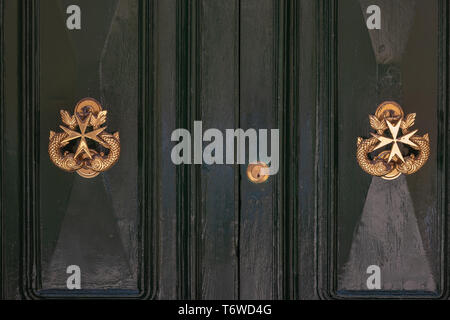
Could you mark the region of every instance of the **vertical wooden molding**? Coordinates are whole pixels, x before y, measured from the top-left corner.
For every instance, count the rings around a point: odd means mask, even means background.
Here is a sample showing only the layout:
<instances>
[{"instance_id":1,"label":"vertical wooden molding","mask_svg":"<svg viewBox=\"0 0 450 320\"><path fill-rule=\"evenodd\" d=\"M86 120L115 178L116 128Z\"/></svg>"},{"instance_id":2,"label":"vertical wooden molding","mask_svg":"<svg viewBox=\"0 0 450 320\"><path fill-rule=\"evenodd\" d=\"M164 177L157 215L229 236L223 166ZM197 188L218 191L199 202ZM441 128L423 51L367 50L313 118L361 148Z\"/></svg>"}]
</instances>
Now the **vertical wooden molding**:
<instances>
[{"instance_id":1,"label":"vertical wooden molding","mask_svg":"<svg viewBox=\"0 0 450 320\"><path fill-rule=\"evenodd\" d=\"M274 240L273 253L273 277L274 281L272 290L274 300L284 296L285 278L284 280L285 273L284 238L284 222L285 212L284 191L283 184L285 180L285 159L287 158L285 154L285 140L286 136L284 130L284 109L286 100L285 91L285 82L286 66L285 62L286 28L285 22L286 14L286 1L273 1L273 25L274 29L273 52L273 72L275 80L273 86L273 115L278 128L280 131L280 144L279 148L280 158L280 169L273 182L272 193L273 203L272 214L273 232L272 236Z\"/></svg>"},{"instance_id":2,"label":"vertical wooden molding","mask_svg":"<svg viewBox=\"0 0 450 320\"><path fill-rule=\"evenodd\" d=\"M300 5L297 0L274 1L274 25L275 29L274 50L274 72L276 79L274 86L274 100L275 112L274 116L280 130L280 171L275 178L273 191L274 205L273 212L274 234L277 244L274 248L274 257L276 257L274 269L274 279L278 279L274 283L274 299L298 299L298 284L296 280L298 271L298 248L297 244L298 230L298 208L297 204L298 176L298 130L297 125L299 105L299 82L298 64L299 60L299 45L298 41L299 29L299 11Z\"/></svg>"},{"instance_id":3,"label":"vertical wooden molding","mask_svg":"<svg viewBox=\"0 0 450 320\"><path fill-rule=\"evenodd\" d=\"M4 271L4 257L3 259L4 251L4 235L3 228L4 224L3 219L3 182L4 160L4 141L3 143L4 131L3 123L4 115L4 82L5 78L4 69L4 0L0 0L0 299L4 299L6 296L5 290Z\"/></svg>"},{"instance_id":4,"label":"vertical wooden molding","mask_svg":"<svg viewBox=\"0 0 450 320\"><path fill-rule=\"evenodd\" d=\"M159 115L160 110L155 100L156 77L154 72L156 55L154 51L155 38L154 33L154 15L155 1L139 0L139 7L139 72L139 106L143 117L139 117L140 138L139 165L140 169L139 178L139 196L142 201L140 205L141 217L139 234L141 255L141 260L139 274L141 284L139 288L141 292L139 299L155 299L157 294L159 267L158 258L159 243L159 202L158 187L159 175L157 161L157 155L160 138Z\"/></svg>"},{"instance_id":5,"label":"vertical wooden molding","mask_svg":"<svg viewBox=\"0 0 450 320\"><path fill-rule=\"evenodd\" d=\"M39 144L35 134L39 129L39 76L39 43L38 39L39 33L38 23L39 9L38 1L30 1L22 0L21 5L21 27L21 47L22 51L21 72L21 81L22 129L21 134L22 152L21 156L22 162L22 169L21 186L22 196L21 237L22 241L21 246L22 255L21 272L22 279L21 288L23 296L30 299L38 299L35 288L39 289L41 284L38 270L40 270L39 250L38 246L40 239L38 222L39 218L39 207L35 205L38 198L38 190L35 185L38 180L37 161L39 157Z\"/></svg>"},{"instance_id":6,"label":"vertical wooden molding","mask_svg":"<svg viewBox=\"0 0 450 320\"><path fill-rule=\"evenodd\" d=\"M203 250L202 247L202 218L204 209L201 204L202 189L201 188L201 165L194 165L190 167L192 179L191 181L193 186L191 193L192 200L191 207L191 229L193 233L190 236L191 242L191 249L190 266L192 278L191 281L191 297L194 299L202 299L202 263L201 259ZM190 81L190 92L193 93L189 100L191 113L191 119L190 124L192 127L195 120L201 120L202 114L200 100L202 88L201 87L201 69L202 65L201 56L201 39L202 5L200 0L191 3L190 14L191 14L190 23L191 30L189 40L190 46L190 66L191 70Z\"/></svg>"},{"instance_id":7,"label":"vertical wooden molding","mask_svg":"<svg viewBox=\"0 0 450 320\"><path fill-rule=\"evenodd\" d=\"M317 49L318 53L318 67L317 102L318 106L316 115L317 127L316 134L317 138L316 147L317 176L316 203L316 210L318 225L318 260L317 264L318 284L318 295L323 299L329 299L335 285L334 263L336 246L334 237L336 225L335 221L336 177L335 169L337 160L335 153L336 143L335 127L337 123L336 110L337 103L336 86L336 52L337 37L336 32L337 16L336 12L337 4L336 0L322 0L319 5L317 20L317 27L319 33Z\"/></svg>"},{"instance_id":8,"label":"vertical wooden molding","mask_svg":"<svg viewBox=\"0 0 450 320\"><path fill-rule=\"evenodd\" d=\"M177 262L177 299L187 297L186 288L186 280L188 273L186 269L185 254L187 248L184 240L186 232L185 227L186 223L185 212L188 212L187 208L189 199L186 197L187 191L184 183L186 179L187 169L185 165L176 167L177 195L177 236L176 240ZM185 86L186 78L185 61L186 41L182 41L185 37L186 11L185 2L178 0L176 4L176 52L176 62L177 66L176 71L176 127L180 129L182 125L186 126L186 120L184 114L186 107L181 104L186 100L187 93Z\"/></svg>"},{"instance_id":9,"label":"vertical wooden molding","mask_svg":"<svg viewBox=\"0 0 450 320\"><path fill-rule=\"evenodd\" d=\"M438 194L439 198L437 202L438 209L441 213L441 232L442 236L441 243L442 252L441 267L441 277L440 281L443 285L442 292L442 299L450 299L450 271L448 267L450 248L449 238L450 230L450 221L446 213L450 211L450 205L449 190L450 186L449 177L449 144L450 139L449 94L450 87L449 76L450 71L449 56L449 30L450 26L448 1L444 0L439 0L438 6L439 18L439 42L438 47L439 57L438 80L439 78L438 107L438 113L440 121L438 131L438 172L442 172L438 177Z\"/></svg>"},{"instance_id":10,"label":"vertical wooden molding","mask_svg":"<svg viewBox=\"0 0 450 320\"><path fill-rule=\"evenodd\" d=\"M279 177L284 177L282 189L283 201L284 207L282 211L285 215L283 224L284 232L284 292L283 299L298 299L299 292L298 283L296 280L298 271L298 247L296 244L298 237L298 203L296 199L298 195L298 156L299 152L298 139L299 83L299 61L300 57L299 48L299 29L300 5L299 1L291 0L286 3L284 10L285 19L284 23L286 31L284 35L284 101L282 123L281 127L283 132L285 149L282 153L285 158L283 162L283 166L286 171Z\"/></svg>"},{"instance_id":11,"label":"vertical wooden molding","mask_svg":"<svg viewBox=\"0 0 450 320\"><path fill-rule=\"evenodd\" d=\"M241 172L238 164L234 164L234 224L235 222L234 232L236 259L236 267L234 271L234 299L240 299L240 230L241 210L240 212L241 204ZM241 106L240 101L240 87L241 83L240 78L240 71L241 47L240 43L241 23L241 4L240 0L235 0L236 15L235 16L235 40L234 57L235 67L234 74L236 75L234 93L236 103L234 107L234 124L235 128L240 128L240 110ZM237 145L233 153L237 154Z\"/></svg>"},{"instance_id":12,"label":"vertical wooden molding","mask_svg":"<svg viewBox=\"0 0 450 320\"><path fill-rule=\"evenodd\" d=\"M201 186L200 165L190 165L184 164L177 167L177 239L178 299L196 299L200 297L202 288L201 277L201 234L200 230L202 213L201 202ZM201 63L200 59L201 55L200 21L201 17L201 2L197 0L189 1L177 0L177 50L176 59L177 63L176 88L177 92L176 119L177 128L184 128L192 132L194 121L200 119L201 115L200 97L201 87Z\"/></svg>"}]
</instances>

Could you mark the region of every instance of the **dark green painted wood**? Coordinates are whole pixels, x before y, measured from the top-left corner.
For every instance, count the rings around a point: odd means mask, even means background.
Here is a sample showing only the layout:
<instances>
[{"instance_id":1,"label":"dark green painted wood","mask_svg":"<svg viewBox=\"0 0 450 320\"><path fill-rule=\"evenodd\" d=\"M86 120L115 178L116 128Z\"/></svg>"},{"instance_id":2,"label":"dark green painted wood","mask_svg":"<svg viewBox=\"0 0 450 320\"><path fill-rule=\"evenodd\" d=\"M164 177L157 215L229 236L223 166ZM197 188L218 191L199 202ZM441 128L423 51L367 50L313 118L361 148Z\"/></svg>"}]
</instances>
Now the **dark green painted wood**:
<instances>
[{"instance_id":1,"label":"dark green painted wood","mask_svg":"<svg viewBox=\"0 0 450 320\"><path fill-rule=\"evenodd\" d=\"M198 236L202 235L201 246L201 292L200 297L204 299L223 299L238 298L239 278L239 244L237 215L239 208L239 182L236 178L237 165L202 165L201 175L202 193L202 209L199 218L201 222ZM239 107L240 103L239 78L240 26L239 22L240 12L240 5L239 1L203 0L201 6L200 26L201 30L200 43L202 48L200 58L201 80L201 119L203 123L203 130L210 128L216 128L224 132L229 128L233 128L239 125Z\"/></svg>"},{"instance_id":2,"label":"dark green painted wood","mask_svg":"<svg viewBox=\"0 0 450 320\"><path fill-rule=\"evenodd\" d=\"M277 60L274 55L275 33L274 17L276 13L275 2L270 0L257 1L245 1L241 3L241 47L240 62L241 66L240 79L241 84L240 89L240 124L243 130L250 128L276 128L276 110L274 93L274 87L276 83L276 74L273 73ZM278 214L274 209L274 179L269 179L266 183L258 185L250 183L246 177L246 166L240 167L242 179L241 183L240 244L240 299L267 299L276 298L275 289L277 285L277 268L275 252L278 246L276 235Z\"/></svg>"},{"instance_id":3,"label":"dark green painted wood","mask_svg":"<svg viewBox=\"0 0 450 320\"><path fill-rule=\"evenodd\" d=\"M177 190L176 169L171 160L171 154L172 144L170 140L171 133L176 129L176 108L177 103L176 88L177 65L176 60L176 32L177 28L176 23L177 17L176 0L155 1L155 36L154 41L155 55L155 106L159 111L159 117L156 122L159 135L156 141L157 147L157 168L160 178L157 182L157 201L159 205L158 211L160 228L158 246L160 268L158 276L158 299L176 299L180 283L177 271L179 266L178 261L177 248L179 236L177 226L178 221L177 208Z\"/></svg>"},{"instance_id":4,"label":"dark green painted wood","mask_svg":"<svg viewBox=\"0 0 450 320\"><path fill-rule=\"evenodd\" d=\"M361 209L365 200L375 196L381 197L388 189L383 189L367 191L371 178L363 175L355 160L349 161L355 150L354 139L358 136L367 136L368 125L367 114L373 113L379 103L389 98L400 102L407 113L416 112L421 133L429 132L437 145L437 158L446 156L448 133L446 135L448 104L441 94L448 91L446 78L437 68L444 68L447 64L445 50L437 44L446 42L446 30L448 22L438 18L449 10L443 2L433 3L418 1L414 9L414 18L410 31L403 28L408 24L406 19L412 19L410 13L406 14L410 2L406 2L396 10L384 10L384 17L391 23L388 44L399 45L402 41L396 41L396 37L405 37L404 31L410 34L405 50L384 48L395 56L378 59L379 64L388 61L388 65L377 65L373 49L380 49L383 45L376 41L370 41L359 1L343 1L321 8L326 20L336 21L330 24L325 22L326 29L321 32L325 46L321 52L322 56L331 58L320 71L326 73L322 91L322 110L319 114L319 120L326 133L320 138L327 153L321 157L323 166L319 171L319 178L323 183L319 189L319 204L319 212L329 213L321 216L321 256L319 267L323 273L318 283L323 297L345 298L358 297L434 297L447 296L447 286L443 283L442 273L447 272L443 267L444 251L442 230L446 230L445 205L447 198L446 186L440 180L445 179L446 165L442 169L441 162L432 156L423 171L404 180L411 190L412 198L403 198L402 208L410 208L416 229L415 236L410 229L404 236L398 233L398 242L407 241L407 236L415 237L424 244L425 252L420 253L419 247L408 247L400 252L387 250L386 254L398 260L387 262L401 269L403 261L411 255L421 256L431 267L423 277L433 277L437 284L437 289L431 291L418 285L423 278L403 283L401 288L394 286L391 291L387 282L385 289L375 293L368 290L350 291L338 281L346 274L360 276L361 270L352 269L352 264L345 266L353 250L364 245L358 230L362 228L377 228L366 219L367 210L376 215L376 210L386 208L384 203L372 208ZM378 254L391 246L386 238L378 240L377 247L366 248L362 255L354 258L360 261L372 260L376 264ZM395 229L401 220L394 220L381 227ZM400 272L406 275L411 266L403 266ZM423 68L416 66L425 60ZM383 7L383 1L376 2ZM424 23L431 20L437 23ZM432 239L439 236L440 241Z\"/></svg>"},{"instance_id":5,"label":"dark green painted wood","mask_svg":"<svg viewBox=\"0 0 450 320\"><path fill-rule=\"evenodd\" d=\"M368 36L360 1L260 0L156 0L74 1L82 4L83 26L95 25L95 31L67 33L64 25L66 1L0 1L2 33L1 130L1 207L1 297L13 299L64 297L106 297L156 299L296 299L380 297L367 291L347 292L338 282L348 261L371 180L354 162L355 137L369 134L367 117L384 98L399 99L406 112L417 112L417 128L432 135L432 156L423 171L406 178L412 198L419 231L438 287L433 296L448 297L447 243L448 179L448 4L442 0L432 4L418 0L405 51L395 49L396 60L384 55L378 62L373 52L380 44ZM48 131L59 126L58 108L72 109L78 98L90 95L99 98L110 112L109 128L120 131L125 152L116 168L102 176L100 186L61 172L51 165L46 154ZM263 185L253 185L246 179L246 165L173 165L170 158L172 130L179 127L193 129L193 120L203 120L203 128L280 128L280 172ZM90 291L69 292L58 286L64 279L50 261L65 262L64 254L74 255L73 243L81 243L93 252L93 267L119 269L119 276L90 277ZM69 210L71 195L82 202L103 188L98 215L81 221L77 208ZM382 297L423 297L426 291L382 291ZM114 262L98 259L98 243L114 256ZM107 229L115 243L101 236ZM97 229L97 241L86 242ZM69 238L62 242L61 231ZM64 221L72 211L73 219ZM402 41L392 42L399 48Z\"/></svg>"},{"instance_id":6,"label":"dark green painted wood","mask_svg":"<svg viewBox=\"0 0 450 320\"><path fill-rule=\"evenodd\" d=\"M22 276L20 266L20 246L21 240L19 231L21 222L20 211L20 160L21 155L20 146L20 122L19 118L20 108L19 94L20 58L18 51L20 44L20 27L17 20L19 13L19 3L15 1L1 1L4 9L3 18L4 27L1 28L4 35L3 55L2 59L4 68L3 75L4 94L2 107L2 123L4 124L2 137L4 150L3 154L2 179L3 192L2 197L2 277L2 288L3 298L20 299L21 295L20 280Z\"/></svg>"},{"instance_id":7,"label":"dark green painted wood","mask_svg":"<svg viewBox=\"0 0 450 320\"><path fill-rule=\"evenodd\" d=\"M3 254L3 237L4 233L3 228L3 211L4 213L3 204L3 172L2 168L4 167L4 142L2 138L0 138L0 299L5 295L4 293L5 287L4 280L2 276L4 271ZM4 20L4 2L0 0L0 26L2 26L0 33L0 100L0 136L3 137L4 135L4 125L3 121L4 117L4 74L4 30L3 26L5 25Z\"/></svg>"},{"instance_id":8,"label":"dark green painted wood","mask_svg":"<svg viewBox=\"0 0 450 320\"><path fill-rule=\"evenodd\" d=\"M292 94L297 100L297 104L291 103L291 112L297 108L296 121L290 123L291 127L296 128L296 139L292 139L292 144L297 146L291 148L291 161L294 167L286 179L290 187L289 199L297 202L290 204L293 208L291 215L293 229L297 223L298 227L297 233L293 231L289 240L292 257L291 269L284 272L290 276L290 289L286 293L285 298L302 299L317 299L317 285L318 271L317 267L318 255L317 249L318 243L317 195L318 179L317 175L318 155L321 150L317 147L318 137L322 133L317 125L317 105L318 81L319 77L317 69L319 61L317 48L319 36L319 30L323 27L317 25L317 18L319 14L319 2L306 0L300 1L291 2L298 3L296 9L291 10L291 25L294 30L292 35L294 43L291 56L293 67L286 63L286 68L291 71ZM296 174L298 178L287 178Z\"/></svg>"},{"instance_id":9,"label":"dark green painted wood","mask_svg":"<svg viewBox=\"0 0 450 320\"><path fill-rule=\"evenodd\" d=\"M381 211L392 210L391 217L396 215L395 200L392 208L381 203L377 206L360 208L355 201L370 204L374 198L383 199L382 193L389 193L388 189L368 189L369 182L376 183L371 177L363 176L355 161L348 161L348 155L354 152L354 137L358 136L358 132L367 132L368 124L367 115L372 114L379 103L387 99L398 101L403 107L406 113L416 112L418 120L415 126L421 129L421 133L429 132L431 141L437 141L436 136L433 132L437 126L436 122L425 127L420 119L428 118L437 108L436 99L420 103L423 98L417 89L418 97L410 99L404 89L408 81L408 76L421 80L420 91L436 97L436 66L437 62L437 24L420 24L420 17L424 17L425 21L437 16L437 6L404 1L391 9L391 2L377 1L383 13L382 21L384 28L380 31L367 31L364 15L356 22L348 17L358 17L358 11L367 6L366 1L360 3L346 2L340 3L340 12L338 24L344 26L338 34L339 43L338 62L340 67L338 85L339 108L338 119L339 126L338 195L338 244L337 251L338 259L337 290L348 290L355 287L344 280L349 276L355 279L366 278L365 270L356 268L353 260L369 261L382 267L382 288L388 291L415 291L419 294L436 290L435 282L439 282L440 274L430 274L430 266L439 265L439 260L429 261L431 252L441 252L439 246L430 249L430 255L421 248L427 248L427 235L416 228L427 221L430 234L439 234L438 215L435 205L431 204L427 206L428 213L422 212L410 203L414 198L423 204L425 194L435 200L438 195L422 190L410 199L407 190L403 196L400 191L407 185L420 187L421 185L432 186L436 183L426 179L438 177L425 169L404 181L398 188L403 207L410 209L409 216L402 213L406 220L396 219L380 225L380 231L375 229L379 227L371 223L374 233L382 237L385 227L399 233L394 238L386 237L373 240L358 236L357 232L362 231L371 219L369 216L378 216L378 220L384 221ZM416 65L422 60L404 62L404 56L416 51L409 46L415 39L430 53L426 60L428 73L422 73L419 78L404 72L404 69L417 69ZM367 256L351 256L353 251L363 250ZM411 245L397 247L389 242L399 243L406 242ZM431 168L437 164L431 160L425 168ZM419 40L421 29L428 37ZM408 256L422 256L412 262ZM346 123L355 120L357 125L350 126ZM369 238L373 232L364 232ZM403 228L400 224L407 226L402 235ZM367 288L364 284L354 286ZM369 36L373 36L371 42Z\"/></svg>"},{"instance_id":10,"label":"dark green painted wood","mask_svg":"<svg viewBox=\"0 0 450 320\"><path fill-rule=\"evenodd\" d=\"M84 31L68 34L58 32L65 29L64 19L58 19L58 5L41 5L35 1L22 4L25 24L23 58L23 126L26 130L22 138L24 151L23 214L23 293L30 298L71 296L86 297L116 296L121 297L151 297L155 292L153 288L156 269L149 267L155 253L153 240L157 226L150 232L156 206L148 186L156 181L151 148L155 145L148 137L155 126L151 124L154 118L148 110L153 93L149 80L152 66L149 62L151 46L147 44L150 35L149 2L134 0L122 1L90 4L78 3L92 14L84 16ZM73 108L76 101L85 95L97 97L109 112L109 125L121 132L123 158L115 167L115 175L104 174L100 179L87 180L63 174L49 163L47 154L49 120L54 119L63 103ZM65 268L72 263L82 267L82 291L65 290ZM73 48L68 53L52 49L53 41L64 43L66 38ZM106 10L111 13L102 20L96 19L95 13ZM97 28L98 38L89 37L89 29ZM59 23L63 25L47 28L47 23ZM36 132L40 132L40 143L35 140ZM59 213L55 206L66 207ZM42 176L42 190L37 186ZM60 46L59 50L65 50L68 46ZM73 97L77 100L60 100ZM60 185L71 187L64 190ZM59 59L66 54L68 59Z\"/></svg>"}]
</instances>

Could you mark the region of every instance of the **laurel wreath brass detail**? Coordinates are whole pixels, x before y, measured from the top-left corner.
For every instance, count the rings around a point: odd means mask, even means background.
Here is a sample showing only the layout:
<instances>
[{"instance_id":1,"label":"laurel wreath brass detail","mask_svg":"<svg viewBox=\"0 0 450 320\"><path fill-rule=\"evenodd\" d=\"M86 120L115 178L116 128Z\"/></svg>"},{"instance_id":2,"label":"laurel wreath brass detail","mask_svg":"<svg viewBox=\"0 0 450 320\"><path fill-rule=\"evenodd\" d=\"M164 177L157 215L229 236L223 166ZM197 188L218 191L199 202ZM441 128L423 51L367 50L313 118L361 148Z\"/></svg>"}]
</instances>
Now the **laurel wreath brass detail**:
<instances>
[{"instance_id":1,"label":"laurel wreath brass detail","mask_svg":"<svg viewBox=\"0 0 450 320\"><path fill-rule=\"evenodd\" d=\"M48 151L51 161L59 168L68 172L76 172L81 176L85 178L92 178L96 176L100 173L108 170L118 161L120 154L120 144L119 131L112 134L105 131L106 126L100 127L106 122L107 116L107 111L103 110L99 102L91 98L85 98L78 102L72 116L66 110L60 110L61 120L66 126L59 126L64 132L58 132L50 131Z\"/></svg>"},{"instance_id":2,"label":"laurel wreath brass detail","mask_svg":"<svg viewBox=\"0 0 450 320\"><path fill-rule=\"evenodd\" d=\"M359 165L368 174L381 177L387 180L394 180L402 174L412 174L418 171L428 160L430 153L430 147L428 134L421 136L416 135L418 129L410 131L415 122L416 113L409 114L405 117L403 110L396 102L388 101L381 104L377 109L374 115L369 115L370 125L377 133L371 133L372 137L368 139L357 137L357 146L356 157ZM368 154L392 144L391 150L384 150L370 158ZM400 150L399 143L408 146L409 154L405 156ZM399 134L400 129L402 135ZM387 136L384 134L388 132Z\"/></svg>"}]
</instances>

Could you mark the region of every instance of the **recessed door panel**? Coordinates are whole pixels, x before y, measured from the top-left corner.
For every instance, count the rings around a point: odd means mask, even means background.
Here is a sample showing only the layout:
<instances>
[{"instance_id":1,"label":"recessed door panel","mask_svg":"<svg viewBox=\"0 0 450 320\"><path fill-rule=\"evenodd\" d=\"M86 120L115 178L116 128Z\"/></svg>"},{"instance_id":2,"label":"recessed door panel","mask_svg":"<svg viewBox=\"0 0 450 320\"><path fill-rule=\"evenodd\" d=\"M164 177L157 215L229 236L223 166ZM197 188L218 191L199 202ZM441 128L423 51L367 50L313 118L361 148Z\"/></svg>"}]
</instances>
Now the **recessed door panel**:
<instances>
[{"instance_id":1,"label":"recessed door panel","mask_svg":"<svg viewBox=\"0 0 450 320\"><path fill-rule=\"evenodd\" d=\"M31 130L28 143L32 152L26 165L29 169L29 189L32 205L28 212L27 225L28 236L26 260L27 267L36 271L28 275L30 293L38 296L91 295L108 295L141 296L147 290L142 273L147 257L144 253L148 246L143 244L147 233L143 193L145 189L141 177L144 167L142 162L145 118L141 88L143 76L139 68L142 63L141 44L141 12L146 6L139 0L95 1L51 1L30 2L25 11L34 18L28 27L30 46L27 53L35 56L27 62L27 88L33 88L35 96L28 96L29 101L25 125ZM86 178L74 172L67 172L58 168L51 160L48 152L50 131L60 132L67 123L60 111L65 110L70 115L80 115L74 109L78 102L88 97L97 100L103 109L107 111L105 125L109 133L120 132L120 158L112 168L92 178ZM68 28L76 5L81 17L77 28ZM95 148L95 141L87 139L89 148ZM71 147L70 141L66 148L76 148L76 143ZM77 282L74 277L82 278Z\"/></svg>"},{"instance_id":2,"label":"recessed door panel","mask_svg":"<svg viewBox=\"0 0 450 320\"><path fill-rule=\"evenodd\" d=\"M334 294L347 297L364 295L373 296L382 295L386 296L397 295L438 296L442 293L443 225L445 210L444 198L445 184L443 170L446 164L442 162L445 135L444 102L442 98L442 83L440 40L439 10L438 1L338 1L337 6L336 75L336 125L333 133L335 138L336 197L334 239L336 246L334 252ZM394 180L388 180L365 173L356 160L357 137L369 138L374 131L369 120L369 115L374 115L377 107L385 101L394 101L402 107L406 116L416 113L414 127L420 136L428 133L431 151L427 163L415 174L407 175L403 174ZM381 11L381 29L369 30L366 23L371 14L367 13L369 5L377 5ZM379 285L374 287L375 272L379 277ZM408 150L402 146L404 154Z\"/></svg>"}]
</instances>

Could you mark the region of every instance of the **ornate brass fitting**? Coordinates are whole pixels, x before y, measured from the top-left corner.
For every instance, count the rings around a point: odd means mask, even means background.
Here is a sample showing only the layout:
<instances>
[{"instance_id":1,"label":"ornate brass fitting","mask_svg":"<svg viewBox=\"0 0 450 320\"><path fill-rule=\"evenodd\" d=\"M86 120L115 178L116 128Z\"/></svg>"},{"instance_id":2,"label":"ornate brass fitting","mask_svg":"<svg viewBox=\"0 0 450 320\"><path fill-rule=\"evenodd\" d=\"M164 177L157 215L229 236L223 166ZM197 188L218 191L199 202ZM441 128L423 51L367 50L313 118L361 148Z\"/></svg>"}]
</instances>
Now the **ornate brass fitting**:
<instances>
[{"instance_id":1,"label":"ornate brass fitting","mask_svg":"<svg viewBox=\"0 0 450 320\"><path fill-rule=\"evenodd\" d=\"M92 178L96 176L100 173L108 170L118 161L120 154L120 144L119 131L111 135L105 131L106 127L101 127L106 121L107 111L103 110L99 102L91 98L85 98L78 102L75 107L73 116L64 110L60 111L62 122L67 126L59 126L64 131L56 133L50 130L49 144L48 149L50 160L59 168L70 173L76 171L79 175L85 178ZM73 144L74 141L79 143Z\"/></svg>"},{"instance_id":2,"label":"ornate brass fitting","mask_svg":"<svg viewBox=\"0 0 450 320\"><path fill-rule=\"evenodd\" d=\"M427 133L423 137L415 135L418 130L409 131L415 122L416 113L409 114L405 117L402 108L396 102L388 101L381 104L377 109L374 115L369 115L370 125L377 133L371 133L372 138L366 139L359 137L357 139L357 149L356 156L358 163L363 170L369 174L375 176L379 176L387 180L394 180L402 174L412 174L416 172L425 164L429 157L430 153L429 137ZM369 154L379 149L392 144L391 149L382 151L369 159ZM403 155L399 147L399 143L409 146L409 155ZM389 131L388 136L384 135L385 131ZM399 137L400 128L403 136Z\"/></svg>"}]
</instances>

